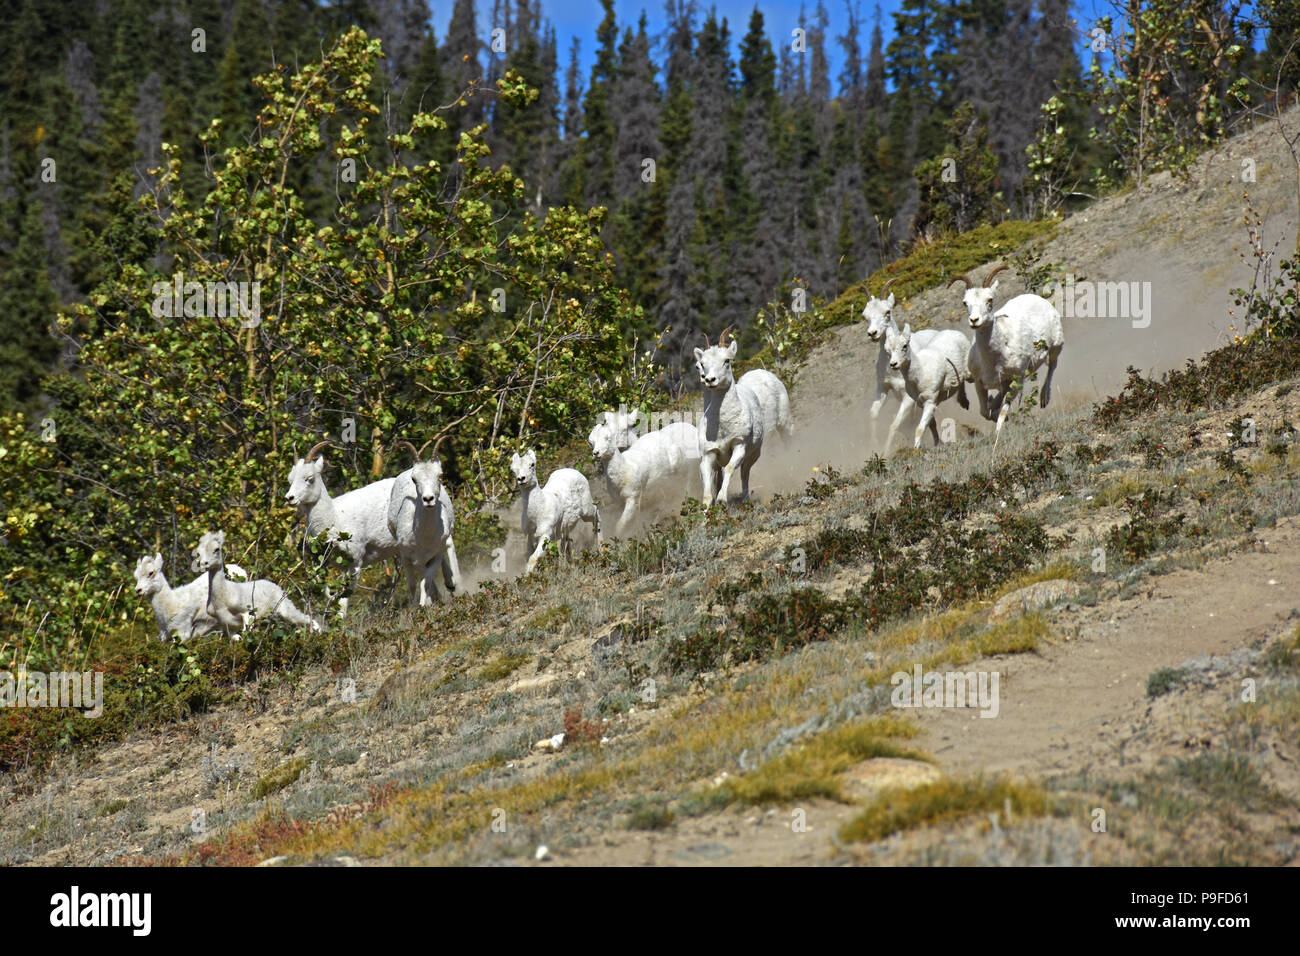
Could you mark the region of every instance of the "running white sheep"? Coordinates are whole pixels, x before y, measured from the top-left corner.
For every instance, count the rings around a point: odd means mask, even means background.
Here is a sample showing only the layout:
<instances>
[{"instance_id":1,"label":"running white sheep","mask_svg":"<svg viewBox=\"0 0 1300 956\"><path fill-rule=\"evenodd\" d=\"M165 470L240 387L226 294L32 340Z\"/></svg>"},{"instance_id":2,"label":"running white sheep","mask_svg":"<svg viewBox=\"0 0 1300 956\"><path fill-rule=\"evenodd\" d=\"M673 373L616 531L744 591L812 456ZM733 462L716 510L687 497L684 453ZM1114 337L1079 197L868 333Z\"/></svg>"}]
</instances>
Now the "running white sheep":
<instances>
[{"instance_id":1,"label":"running white sheep","mask_svg":"<svg viewBox=\"0 0 1300 956\"><path fill-rule=\"evenodd\" d=\"M737 352L737 344L734 340L725 345L725 330L718 345L709 346L706 335L706 349L694 348L696 367L705 391L703 420L698 424L701 480L706 511L717 501L727 504L732 473L740 469L743 498L749 498L749 473L761 454L767 419L763 402L754 390L737 382L733 376L732 362Z\"/></svg>"},{"instance_id":2,"label":"running white sheep","mask_svg":"<svg viewBox=\"0 0 1300 956\"><path fill-rule=\"evenodd\" d=\"M331 497L323 481L324 460L315 455L331 443L325 441L314 446L305 457L296 461L289 474L289 488L284 498L305 518L307 538L313 538L323 532L349 557L350 573L355 587L363 567L400 556L400 549L388 526L388 506L394 482L393 478L381 479L335 498ZM340 598L340 616L347 614L348 598ZM339 539L340 532L348 535L347 540Z\"/></svg>"},{"instance_id":3,"label":"running white sheep","mask_svg":"<svg viewBox=\"0 0 1300 956\"><path fill-rule=\"evenodd\" d=\"M297 608L278 585L265 579L243 582L229 581L226 576L223 555L225 537L222 531L205 533L192 553L194 571L206 572L208 585L206 611L227 636L233 636L251 620L273 616L292 624L320 631L321 625Z\"/></svg>"},{"instance_id":4,"label":"running white sheep","mask_svg":"<svg viewBox=\"0 0 1300 956\"><path fill-rule=\"evenodd\" d=\"M903 375L907 396L923 410L915 432L914 447L919 449L926 426L930 428L936 445L941 444L937 424L934 419L935 410L940 403L955 395L962 408L970 408L965 391L967 360L972 342L962 333L955 330L938 331L924 347L918 347L909 323L900 331L890 330L887 336L890 369Z\"/></svg>"},{"instance_id":5,"label":"running white sheep","mask_svg":"<svg viewBox=\"0 0 1300 956\"><path fill-rule=\"evenodd\" d=\"M547 541L558 540L567 559L571 552L571 536L580 520L592 524L599 547L604 545L599 513L595 505L587 479L579 472L570 468L561 468L551 473L544 488L538 485L535 451L530 449L523 456L512 454L511 472L522 495L522 529L527 538L531 553L527 563L526 573L531 574L542 555Z\"/></svg>"},{"instance_id":6,"label":"running white sheep","mask_svg":"<svg viewBox=\"0 0 1300 956\"><path fill-rule=\"evenodd\" d=\"M396 477L393 484L388 504L387 526L397 543L405 573L409 599L412 604L431 605L440 596L436 581L439 571L450 597L460 589L460 574L453 541L454 513L453 505L442 479L442 467L438 457L438 449L444 439L439 438L428 461L421 461L422 450L418 451L408 442L401 442L414 456L414 466Z\"/></svg>"},{"instance_id":7,"label":"running white sheep","mask_svg":"<svg viewBox=\"0 0 1300 956\"><path fill-rule=\"evenodd\" d=\"M982 287L975 287L965 275L957 276L949 285L962 281L966 286L964 301L975 336L969 355L968 378L975 383L981 414L987 420L997 419L995 434L999 434L1009 411L1008 392L1014 383L1019 382L1019 394L1023 403L1027 377L1047 362L1048 368L1039 403L1045 409L1050 401L1052 380L1064 342L1060 313L1046 298L1031 294L1022 294L1011 299L995 312L991 305L998 283L993 277L1009 266L1001 265L989 272Z\"/></svg>"},{"instance_id":8,"label":"running white sheep","mask_svg":"<svg viewBox=\"0 0 1300 956\"><path fill-rule=\"evenodd\" d=\"M615 535L623 536L638 515L673 503L685 494L696 468L697 455L688 455L684 435L688 432L692 446L697 440L697 430L691 424L676 422L663 429L648 432L639 438L625 451L619 450L617 428L607 421L595 425L588 438L594 460L603 466L607 490L612 498L622 503L622 510L615 527Z\"/></svg>"},{"instance_id":9,"label":"running white sheep","mask_svg":"<svg viewBox=\"0 0 1300 956\"><path fill-rule=\"evenodd\" d=\"M887 434L883 451L887 454L902 423L916 407L912 398L908 395L902 374L890 368L887 334L900 332L892 314L896 297L891 293L886 300L871 296L861 312L867 323L867 334L871 341L879 343L876 365L876 390L870 411L873 444L877 434L877 419L886 399L892 396L900 403ZM935 330L922 329L912 332L912 348L924 348L935 336ZM882 295L895 280L894 278L887 281L882 289Z\"/></svg>"}]
</instances>

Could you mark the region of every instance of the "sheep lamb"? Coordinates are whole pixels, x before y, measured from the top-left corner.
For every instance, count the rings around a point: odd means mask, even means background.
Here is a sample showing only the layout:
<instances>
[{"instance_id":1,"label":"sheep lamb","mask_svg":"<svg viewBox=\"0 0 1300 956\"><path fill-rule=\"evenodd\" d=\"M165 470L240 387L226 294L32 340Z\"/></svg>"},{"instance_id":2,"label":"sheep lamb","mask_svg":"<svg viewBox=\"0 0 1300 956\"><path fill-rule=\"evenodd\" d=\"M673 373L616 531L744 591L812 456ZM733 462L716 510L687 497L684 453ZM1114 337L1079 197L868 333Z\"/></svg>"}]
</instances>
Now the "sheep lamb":
<instances>
[{"instance_id":1,"label":"sheep lamb","mask_svg":"<svg viewBox=\"0 0 1300 956\"><path fill-rule=\"evenodd\" d=\"M225 537L222 531L206 532L193 551L194 569L207 574L208 589L206 611L228 636L232 636L250 620L273 616L292 624L320 631L321 625L297 608L278 585L266 579L243 582L230 581L226 578L223 556Z\"/></svg>"},{"instance_id":2,"label":"sheep lamb","mask_svg":"<svg viewBox=\"0 0 1300 956\"><path fill-rule=\"evenodd\" d=\"M890 330L886 338L890 358L889 367L903 376L908 397L923 410L915 432L914 447L919 449L926 426L930 428L936 445L941 443L938 429L934 416L937 405L955 395L962 408L970 408L965 391L967 360L972 343L964 334L955 330L938 331L924 347L918 347L909 323L900 331Z\"/></svg>"},{"instance_id":3,"label":"sheep lamb","mask_svg":"<svg viewBox=\"0 0 1300 956\"><path fill-rule=\"evenodd\" d=\"M552 473L544 487L539 486L536 467L536 452L530 449L523 455L513 454L510 467L518 489L522 492L522 529L527 538L530 552L525 574L531 574L541 557L546 544L550 540L560 541L565 558L571 554L571 537L579 520L592 524L599 547L604 545L599 513L595 505L587 479L575 469L561 468Z\"/></svg>"},{"instance_id":4,"label":"sheep lamb","mask_svg":"<svg viewBox=\"0 0 1300 956\"><path fill-rule=\"evenodd\" d=\"M871 418L872 442L876 442L878 416L887 398L894 397L900 404L889 428L883 450L887 454L898 430L908 415L916 410L916 404L907 392L903 376L895 369L891 369L887 337L891 331L896 334L900 331L892 315L892 310L895 304L895 297L891 292L886 300L871 296L861 312L867 323L867 334L871 341L879 343L876 365L876 389L870 411ZM919 329L912 332L911 343L913 349L925 348L937 332L927 329ZM882 295L895 280L894 278L887 281L882 289Z\"/></svg>"},{"instance_id":5,"label":"sheep lamb","mask_svg":"<svg viewBox=\"0 0 1300 956\"><path fill-rule=\"evenodd\" d=\"M394 482L393 478L381 479L332 499L322 479L325 461L316 454L331 443L327 441L316 444L303 458L296 461L289 474L289 488L284 498L304 516L307 537L312 538L323 532L349 557L349 570L354 588L363 568L387 559L400 557L400 549L388 526L388 508ZM339 616L347 615L348 598L339 599ZM340 533L347 533L347 539L340 538Z\"/></svg>"},{"instance_id":6,"label":"sheep lamb","mask_svg":"<svg viewBox=\"0 0 1300 956\"><path fill-rule=\"evenodd\" d=\"M588 438L594 460L603 466L607 490L613 499L622 502L622 510L615 528L616 535L623 536L637 516L657 506L669 505L683 496L695 471L695 455L687 455L681 430L685 429L693 445L698 434L694 426L677 421L664 429L646 433L623 451L618 448L618 435L615 427L606 421L594 427Z\"/></svg>"}]
</instances>

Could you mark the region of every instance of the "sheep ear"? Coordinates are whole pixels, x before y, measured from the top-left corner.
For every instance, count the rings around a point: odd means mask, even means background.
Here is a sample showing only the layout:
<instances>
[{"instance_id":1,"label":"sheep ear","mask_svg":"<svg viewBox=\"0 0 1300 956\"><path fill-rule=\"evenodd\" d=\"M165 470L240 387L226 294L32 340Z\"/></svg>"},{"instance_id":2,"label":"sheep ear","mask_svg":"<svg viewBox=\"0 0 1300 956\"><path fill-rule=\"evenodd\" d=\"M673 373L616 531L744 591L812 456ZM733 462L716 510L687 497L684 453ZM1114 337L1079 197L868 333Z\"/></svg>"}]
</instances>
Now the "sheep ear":
<instances>
[{"instance_id":1,"label":"sheep ear","mask_svg":"<svg viewBox=\"0 0 1300 956\"><path fill-rule=\"evenodd\" d=\"M895 295L891 292L887 300L885 300L886 304L891 310L895 303Z\"/></svg>"},{"instance_id":2,"label":"sheep ear","mask_svg":"<svg viewBox=\"0 0 1300 956\"><path fill-rule=\"evenodd\" d=\"M994 281L989 288L990 293L995 292L998 287L1000 280L994 278Z\"/></svg>"},{"instance_id":3,"label":"sheep ear","mask_svg":"<svg viewBox=\"0 0 1300 956\"><path fill-rule=\"evenodd\" d=\"M903 326L902 334L906 337L910 337L912 331L910 325L910 321Z\"/></svg>"},{"instance_id":4,"label":"sheep ear","mask_svg":"<svg viewBox=\"0 0 1300 956\"><path fill-rule=\"evenodd\" d=\"M627 416L627 422L630 426L638 423L640 419L640 409L632 409Z\"/></svg>"},{"instance_id":5,"label":"sheep ear","mask_svg":"<svg viewBox=\"0 0 1300 956\"><path fill-rule=\"evenodd\" d=\"M163 558L160 552L156 552L154 556L153 560L157 565L161 566L163 562Z\"/></svg>"},{"instance_id":6,"label":"sheep ear","mask_svg":"<svg viewBox=\"0 0 1300 956\"><path fill-rule=\"evenodd\" d=\"M728 353L733 359L736 355L738 350L738 344L733 338L728 345Z\"/></svg>"},{"instance_id":7,"label":"sheep ear","mask_svg":"<svg viewBox=\"0 0 1300 956\"><path fill-rule=\"evenodd\" d=\"M701 360L703 355L703 350L697 347L693 349L694 355L697 361Z\"/></svg>"}]
</instances>

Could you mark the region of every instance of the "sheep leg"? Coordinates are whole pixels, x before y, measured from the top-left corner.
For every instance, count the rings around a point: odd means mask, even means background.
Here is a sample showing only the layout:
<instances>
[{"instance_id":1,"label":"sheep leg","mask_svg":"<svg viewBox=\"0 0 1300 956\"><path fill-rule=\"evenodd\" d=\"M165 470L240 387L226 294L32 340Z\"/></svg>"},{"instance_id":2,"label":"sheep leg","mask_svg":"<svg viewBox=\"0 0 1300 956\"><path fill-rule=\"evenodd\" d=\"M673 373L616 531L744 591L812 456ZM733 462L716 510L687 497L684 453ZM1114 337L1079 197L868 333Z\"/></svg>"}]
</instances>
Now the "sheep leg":
<instances>
[{"instance_id":1,"label":"sheep leg","mask_svg":"<svg viewBox=\"0 0 1300 956\"><path fill-rule=\"evenodd\" d=\"M914 448L920 448L923 434L927 426L931 428L935 441L936 446L940 444L938 430L934 418L936 403L932 401L927 400L924 405L921 416L915 431Z\"/></svg>"},{"instance_id":2,"label":"sheep leg","mask_svg":"<svg viewBox=\"0 0 1300 956\"><path fill-rule=\"evenodd\" d=\"M461 590L460 572L453 542L450 536L445 539L446 549L442 563L442 573L446 590L453 595Z\"/></svg>"},{"instance_id":3,"label":"sheep leg","mask_svg":"<svg viewBox=\"0 0 1300 956\"><path fill-rule=\"evenodd\" d=\"M878 387L874 400L870 408L871 430L871 441L874 446L878 437L878 417L885 401L887 394L885 390Z\"/></svg>"},{"instance_id":4,"label":"sheep leg","mask_svg":"<svg viewBox=\"0 0 1300 956\"><path fill-rule=\"evenodd\" d=\"M535 549L528 560L525 574L531 574L542 555L546 544L550 539L548 535L544 533L540 533L537 540L537 544Z\"/></svg>"},{"instance_id":5,"label":"sheep leg","mask_svg":"<svg viewBox=\"0 0 1300 956\"><path fill-rule=\"evenodd\" d=\"M421 606L430 606L442 600L442 596L437 585L437 579L440 573L443 573L444 555L438 555L430 560L424 567L421 583Z\"/></svg>"},{"instance_id":6,"label":"sheep leg","mask_svg":"<svg viewBox=\"0 0 1300 956\"><path fill-rule=\"evenodd\" d=\"M617 537L623 537L636 514L639 507L639 500L634 497L629 497L625 502L623 510L616 524L615 532ZM599 526L597 521L596 529L599 533Z\"/></svg>"},{"instance_id":7,"label":"sheep leg","mask_svg":"<svg viewBox=\"0 0 1300 956\"><path fill-rule=\"evenodd\" d=\"M401 563L404 571L408 601L412 606L423 605L421 590L420 570L415 562L403 558Z\"/></svg>"},{"instance_id":8,"label":"sheep leg","mask_svg":"<svg viewBox=\"0 0 1300 956\"><path fill-rule=\"evenodd\" d=\"M702 485L704 507L706 512L713 503L715 498L715 481L714 459L715 453L707 452L701 456L700 470Z\"/></svg>"},{"instance_id":9,"label":"sheep leg","mask_svg":"<svg viewBox=\"0 0 1300 956\"><path fill-rule=\"evenodd\" d=\"M732 475L744 458L747 450L743 443L738 443L733 449L730 459L723 469L723 475L719 498L720 502L724 505L728 504L730 482Z\"/></svg>"},{"instance_id":10,"label":"sheep leg","mask_svg":"<svg viewBox=\"0 0 1300 956\"><path fill-rule=\"evenodd\" d=\"M592 525L594 530L598 549L603 548L604 543L599 510L593 506L590 514L583 516L583 519Z\"/></svg>"},{"instance_id":11,"label":"sheep leg","mask_svg":"<svg viewBox=\"0 0 1300 956\"><path fill-rule=\"evenodd\" d=\"M1052 381L1061 350L1058 348L1053 350L1049 351L1048 368L1044 384L1042 388L1040 406L1045 409L1048 406L1050 399Z\"/></svg>"},{"instance_id":12,"label":"sheep leg","mask_svg":"<svg viewBox=\"0 0 1300 956\"><path fill-rule=\"evenodd\" d=\"M906 417L915 406L915 401L909 394L903 394L898 411L888 431L883 452L888 454L898 430Z\"/></svg>"},{"instance_id":13,"label":"sheep leg","mask_svg":"<svg viewBox=\"0 0 1300 956\"><path fill-rule=\"evenodd\" d=\"M988 391L980 382L976 381L975 386L976 395L979 405L980 416L985 420L992 420Z\"/></svg>"},{"instance_id":14,"label":"sheep leg","mask_svg":"<svg viewBox=\"0 0 1300 956\"><path fill-rule=\"evenodd\" d=\"M995 431L995 438L1000 434L1003 424L1007 417L1012 403L1004 399L1000 404L1000 408L997 419Z\"/></svg>"}]
</instances>

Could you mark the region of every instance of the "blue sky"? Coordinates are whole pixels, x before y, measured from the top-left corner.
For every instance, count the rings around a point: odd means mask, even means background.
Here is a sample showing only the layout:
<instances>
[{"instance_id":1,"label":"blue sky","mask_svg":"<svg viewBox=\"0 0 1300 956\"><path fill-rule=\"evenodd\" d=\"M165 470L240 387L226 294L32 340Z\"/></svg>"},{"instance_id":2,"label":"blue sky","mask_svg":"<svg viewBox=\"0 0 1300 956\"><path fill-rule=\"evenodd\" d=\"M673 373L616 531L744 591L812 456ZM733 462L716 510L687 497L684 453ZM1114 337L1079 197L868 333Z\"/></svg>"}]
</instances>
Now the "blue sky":
<instances>
[{"instance_id":1,"label":"blue sky","mask_svg":"<svg viewBox=\"0 0 1300 956\"><path fill-rule=\"evenodd\" d=\"M817 0L697 0L697 23L710 8L727 21L732 33L733 58L755 5L763 12L769 37L775 45L789 43L792 29L797 26L801 7L811 18ZM599 0L542 0L543 15L556 29L560 55L560 81L568 61L570 37L577 36L581 39L581 62L585 86L594 55L596 28L603 14ZM635 27L643 9L646 13L651 36L656 38L665 28L664 0L615 0L615 10L620 32L627 26ZM876 8L879 12L886 46L894 33L893 13L901 7L901 0L857 0L858 13L863 22L861 41L865 58ZM1089 56L1087 33L1100 16L1115 13L1110 0L1076 0L1071 4L1080 37L1079 50L1081 62L1086 63ZM825 0L829 21L828 55L833 79L838 77L844 55L835 41L849 22L845 0ZM440 43L446 37L452 9L452 0L430 0L436 34ZM492 26L490 22L491 0L476 0L481 36L488 39ZM1262 45L1263 36L1257 36L1256 45ZM656 61L662 62L657 50Z\"/></svg>"}]
</instances>

